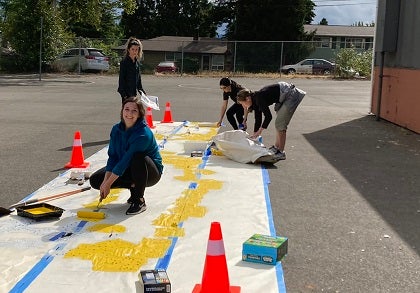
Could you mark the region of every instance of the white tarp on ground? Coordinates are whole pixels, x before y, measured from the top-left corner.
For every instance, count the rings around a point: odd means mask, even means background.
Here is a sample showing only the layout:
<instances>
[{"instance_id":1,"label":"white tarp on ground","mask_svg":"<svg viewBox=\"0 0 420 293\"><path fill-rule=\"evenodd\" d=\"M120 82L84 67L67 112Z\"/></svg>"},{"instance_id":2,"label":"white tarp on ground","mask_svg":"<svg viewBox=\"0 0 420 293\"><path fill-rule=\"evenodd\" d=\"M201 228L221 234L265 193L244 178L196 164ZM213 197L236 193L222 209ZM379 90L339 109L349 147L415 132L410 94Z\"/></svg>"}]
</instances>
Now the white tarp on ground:
<instances>
[{"instance_id":1,"label":"white tarp on ground","mask_svg":"<svg viewBox=\"0 0 420 293\"><path fill-rule=\"evenodd\" d=\"M120 189L113 191L105 201L101 210L107 217L101 220L81 219L76 216L79 210L94 210L98 201L98 191L92 190L49 202L65 210L60 219L38 221L13 214L0 218L0 292L141 292L138 276L139 270L165 268L172 285L172 292L191 292L195 284L201 283L211 222L216 221L221 224L229 274L230 284L241 287L241 292L285 292L281 263L274 266L242 262L242 243L255 233L275 235L267 186L269 180L266 170L259 165L237 163L222 156L191 157L185 147L185 141L208 142L217 131L215 127L201 127L193 123L156 123L154 131L162 150L165 168L163 177L157 185L146 189L145 197L148 208L144 213L133 216L126 216L128 190ZM70 169L26 198L38 198L79 188L76 184L69 184ZM105 165L107 155L106 147L85 161L91 162L88 171L93 171ZM83 186L89 186L88 180Z\"/></svg>"}]
</instances>

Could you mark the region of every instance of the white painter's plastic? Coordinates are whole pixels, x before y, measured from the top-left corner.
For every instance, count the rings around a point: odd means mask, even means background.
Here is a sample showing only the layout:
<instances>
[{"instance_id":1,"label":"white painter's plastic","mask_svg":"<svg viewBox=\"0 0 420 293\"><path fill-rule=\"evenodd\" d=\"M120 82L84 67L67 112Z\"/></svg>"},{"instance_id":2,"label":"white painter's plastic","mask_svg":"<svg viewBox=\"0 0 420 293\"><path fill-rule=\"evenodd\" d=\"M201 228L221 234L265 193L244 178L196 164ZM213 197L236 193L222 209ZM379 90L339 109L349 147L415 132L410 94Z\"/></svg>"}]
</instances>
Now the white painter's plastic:
<instances>
[{"instance_id":1,"label":"white painter's plastic","mask_svg":"<svg viewBox=\"0 0 420 293\"><path fill-rule=\"evenodd\" d=\"M159 105L158 97L156 96L145 95L142 91L140 91L141 95L141 100L144 106L149 107L155 110L160 110Z\"/></svg>"},{"instance_id":2,"label":"white painter's plastic","mask_svg":"<svg viewBox=\"0 0 420 293\"><path fill-rule=\"evenodd\" d=\"M268 155L272 155L267 148L261 145L259 141L252 140L248 138L249 134L243 131L239 130L232 130L223 132L213 137L213 140L218 148L222 151L225 156L237 162L244 163L253 163L260 157Z\"/></svg>"}]
</instances>

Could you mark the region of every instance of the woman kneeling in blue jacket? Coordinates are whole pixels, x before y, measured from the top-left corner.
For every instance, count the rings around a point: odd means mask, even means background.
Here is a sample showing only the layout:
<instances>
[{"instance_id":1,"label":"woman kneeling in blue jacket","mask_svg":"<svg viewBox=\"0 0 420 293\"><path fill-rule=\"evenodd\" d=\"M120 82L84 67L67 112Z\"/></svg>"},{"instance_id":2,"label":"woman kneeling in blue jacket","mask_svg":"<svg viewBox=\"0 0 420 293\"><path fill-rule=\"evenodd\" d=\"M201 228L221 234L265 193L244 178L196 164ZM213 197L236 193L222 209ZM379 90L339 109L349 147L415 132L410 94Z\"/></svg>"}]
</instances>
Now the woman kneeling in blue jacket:
<instances>
[{"instance_id":1,"label":"woman kneeling in blue jacket","mask_svg":"<svg viewBox=\"0 0 420 293\"><path fill-rule=\"evenodd\" d=\"M145 188L154 185L160 180L163 169L162 158L159 152L159 148L152 132L144 119L145 111L140 99L136 97L129 97L123 101L121 112L121 121L113 126L110 135L110 139L108 151L108 158L106 166L96 171L90 178L90 183L93 188L100 190L100 200L106 198L110 192L110 188L129 188L131 195L127 202L131 205L126 212L127 215L132 215L140 213L146 210L146 204L144 198Z\"/></svg>"}]
</instances>

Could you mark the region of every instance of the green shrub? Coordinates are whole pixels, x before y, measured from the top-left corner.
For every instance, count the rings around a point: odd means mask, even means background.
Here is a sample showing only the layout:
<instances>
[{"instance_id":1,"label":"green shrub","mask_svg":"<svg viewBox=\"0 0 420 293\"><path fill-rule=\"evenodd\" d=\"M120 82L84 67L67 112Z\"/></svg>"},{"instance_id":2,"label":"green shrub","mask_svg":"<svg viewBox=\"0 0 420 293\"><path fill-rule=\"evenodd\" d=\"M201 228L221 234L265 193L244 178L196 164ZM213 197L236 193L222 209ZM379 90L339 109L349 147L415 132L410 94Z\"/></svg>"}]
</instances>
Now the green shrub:
<instances>
[{"instance_id":1,"label":"green shrub","mask_svg":"<svg viewBox=\"0 0 420 293\"><path fill-rule=\"evenodd\" d=\"M335 74L342 78L351 78L355 76L359 76L366 77L370 78L372 63L372 50L360 51L360 52L353 48L346 48L339 50L335 57L336 67Z\"/></svg>"},{"instance_id":2,"label":"green shrub","mask_svg":"<svg viewBox=\"0 0 420 293\"><path fill-rule=\"evenodd\" d=\"M195 58L185 58L183 64L183 72L186 73L196 73L198 72L200 67L199 64L199 59Z\"/></svg>"}]
</instances>

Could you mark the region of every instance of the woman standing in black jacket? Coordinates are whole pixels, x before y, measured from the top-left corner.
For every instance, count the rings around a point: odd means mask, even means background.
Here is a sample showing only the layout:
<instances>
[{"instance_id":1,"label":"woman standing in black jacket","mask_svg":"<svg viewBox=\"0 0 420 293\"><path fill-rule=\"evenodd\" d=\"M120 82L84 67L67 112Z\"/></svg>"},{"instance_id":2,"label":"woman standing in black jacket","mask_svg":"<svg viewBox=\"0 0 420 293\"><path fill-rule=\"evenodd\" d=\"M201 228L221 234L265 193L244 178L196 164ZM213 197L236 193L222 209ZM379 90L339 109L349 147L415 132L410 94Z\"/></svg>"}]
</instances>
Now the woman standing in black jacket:
<instances>
[{"instance_id":1,"label":"woman standing in black jacket","mask_svg":"<svg viewBox=\"0 0 420 293\"><path fill-rule=\"evenodd\" d=\"M140 69L140 60L143 54L141 41L133 37L128 40L127 45L123 59L120 64L119 80L118 91L123 101L128 97L132 97L137 95L137 91L145 92L142 86L141 76Z\"/></svg>"}]
</instances>

